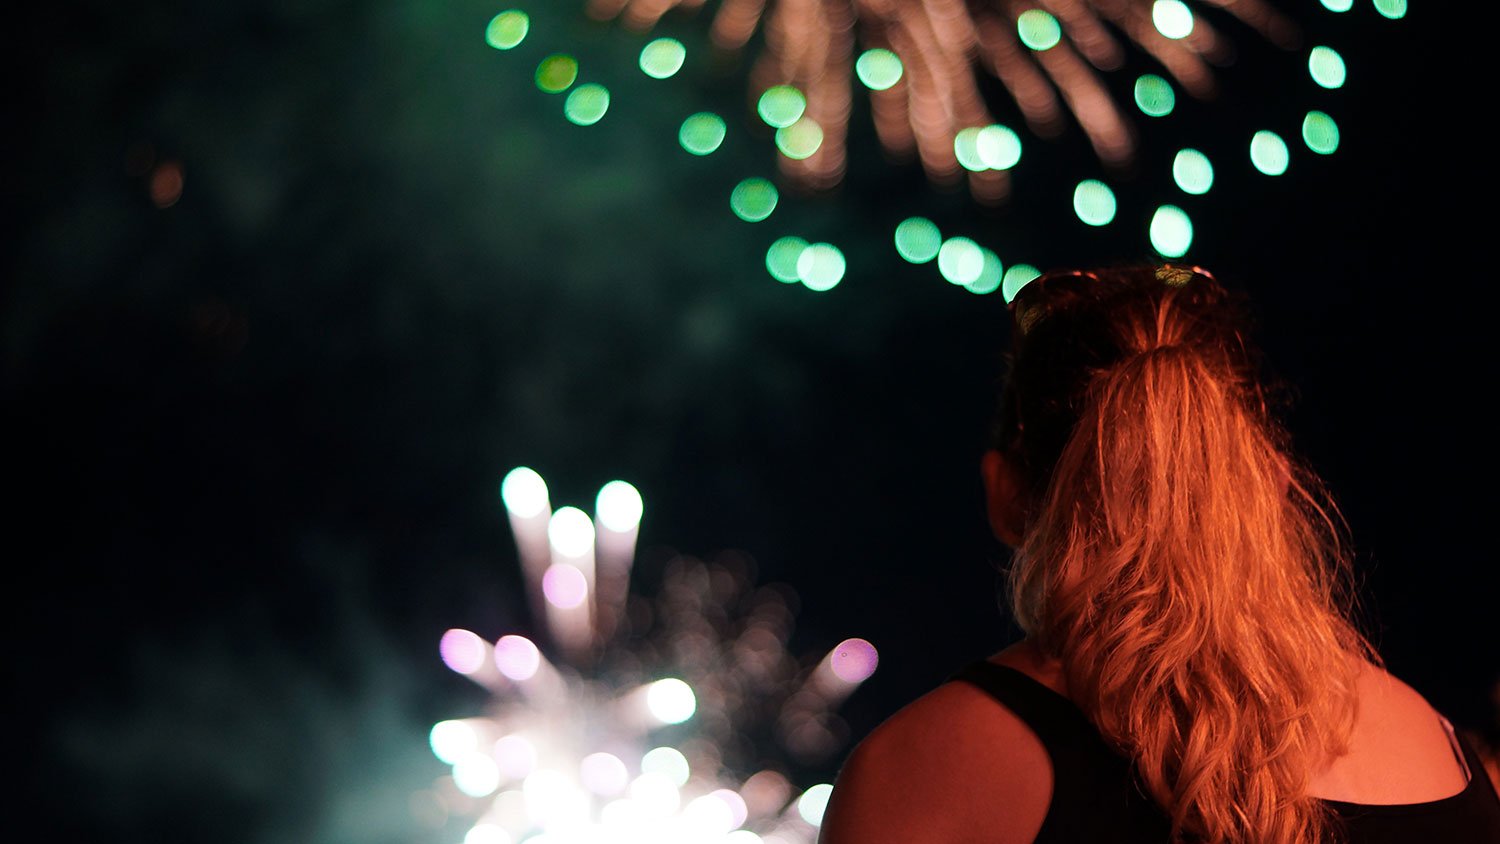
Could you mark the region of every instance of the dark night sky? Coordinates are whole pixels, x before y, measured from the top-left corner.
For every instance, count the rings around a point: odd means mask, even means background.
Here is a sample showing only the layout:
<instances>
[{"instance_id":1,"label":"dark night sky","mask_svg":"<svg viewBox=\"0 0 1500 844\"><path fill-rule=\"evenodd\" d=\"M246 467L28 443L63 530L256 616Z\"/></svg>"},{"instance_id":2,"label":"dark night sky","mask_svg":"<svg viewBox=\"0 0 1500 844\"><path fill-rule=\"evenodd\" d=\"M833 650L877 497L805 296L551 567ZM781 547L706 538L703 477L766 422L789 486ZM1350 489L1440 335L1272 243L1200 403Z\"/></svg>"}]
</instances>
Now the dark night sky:
<instances>
[{"instance_id":1,"label":"dark night sky","mask_svg":"<svg viewBox=\"0 0 1500 844\"><path fill-rule=\"evenodd\" d=\"M856 635L881 648L881 669L843 708L853 737L1014 633L996 603L993 546L982 522L976 462L1007 327L1000 296L976 297L896 258L887 235L901 217L920 213L1022 260L1057 264L1144 257L1145 239L1123 222L1167 188L1138 173L1121 175L1122 223L1094 232L1066 213L1070 183L1100 173L1076 137L1029 142L1011 204L988 210L879 155L861 103L852 118L850 178L830 196L787 195L771 222L743 224L723 207L728 188L745 175L773 175L770 146L745 120L743 60L722 55L661 83L631 71L643 37L556 5L531 4L533 36L510 55L489 49L479 35L499 6L377 2L100 5L39 13L14 56L23 99L12 129L3 300L5 464L16 483L5 548L21 610L10 615L16 728L35 761L36 817L59 834L164 841L424 841L389 810L443 769L425 747L429 724L477 706L475 692L436 660L441 631L459 625L492 636L529 628L497 484L510 467L528 464L548 478L554 504L587 507L603 482L624 477L644 492L643 564L670 548L701 557L739 548L801 597L793 649L813 653ZM1232 31L1244 46L1215 103L1192 104L1143 132L1142 169L1190 143L1225 161L1212 193L1193 204L1199 235L1188 257L1253 290L1272 364L1298 389L1291 429L1347 510L1377 638L1393 669L1464 726L1492 720L1487 688L1498 678L1490 546L1489 425L1473 397L1489 335L1457 286L1481 283L1451 192L1480 162L1444 148L1447 114L1433 96L1464 78L1413 49L1440 30L1421 5L1405 21L1386 21L1364 0L1340 19L1311 2L1281 5L1342 51L1352 71L1345 90L1314 91L1301 66ZM1315 104L1340 118L1344 146L1323 160L1302 151L1280 180L1232 164L1249 126L1280 125ZM610 114L589 131L567 124L528 76L547 49L570 49L615 92ZM827 295L775 283L760 265L766 243L785 232L838 242L850 257L848 277ZM680 116L710 106L727 115L731 140L713 157L691 160L672 142ZM148 173L175 160L186 174L180 202L158 210L148 196ZM703 20L670 14L660 30L699 48Z\"/></svg>"}]
</instances>

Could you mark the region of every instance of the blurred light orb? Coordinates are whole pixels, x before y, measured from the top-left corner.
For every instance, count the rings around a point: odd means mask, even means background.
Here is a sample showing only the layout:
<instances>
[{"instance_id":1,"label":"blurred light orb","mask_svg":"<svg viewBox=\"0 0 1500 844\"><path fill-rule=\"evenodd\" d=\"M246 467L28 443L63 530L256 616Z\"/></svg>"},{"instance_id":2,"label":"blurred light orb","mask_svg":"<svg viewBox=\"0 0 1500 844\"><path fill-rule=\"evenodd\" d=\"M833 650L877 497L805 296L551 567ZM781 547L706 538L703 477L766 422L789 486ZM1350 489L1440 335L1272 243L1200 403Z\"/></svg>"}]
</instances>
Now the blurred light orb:
<instances>
[{"instance_id":1,"label":"blurred light orb","mask_svg":"<svg viewBox=\"0 0 1500 844\"><path fill-rule=\"evenodd\" d=\"M538 647L528 638L514 634L502 636L496 643L494 650L494 661L501 673L511 680L524 681L534 676L540 668L541 656Z\"/></svg>"},{"instance_id":2,"label":"blurred light orb","mask_svg":"<svg viewBox=\"0 0 1500 844\"><path fill-rule=\"evenodd\" d=\"M692 799L682 811L682 821L691 831L691 835L715 838L725 835L735 827L732 810L727 804L712 794L706 794Z\"/></svg>"},{"instance_id":3,"label":"blurred light orb","mask_svg":"<svg viewBox=\"0 0 1500 844\"><path fill-rule=\"evenodd\" d=\"M522 735L512 734L503 737L495 742L493 749L493 756L501 773L514 781L523 779L536 769L538 762L538 753L534 744Z\"/></svg>"},{"instance_id":4,"label":"blurred light orb","mask_svg":"<svg viewBox=\"0 0 1500 844\"><path fill-rule=\"evenodd\" d=\"M977 149L979 157L989 169L1000 170L1008 170L1017 164L1021 156L1021 140L1015 131L1001 124L993 124L980 129L977 139Z\"/></svg>"},{"instance_id":5,"label":"blurred light orb","mask_svg":"<svg viewBox=\"0 0 1500 844\"><path fill-rule=\"evenodd\" d=\"M478 737L472 727L460 720L444 720L434 724L429 733L429 744L436 758L450 765L454 764L460 759L474 753L478 746Z\"/></svg>"},{"instance_id":6,"label":"blurred light orb","mask_svg":"<svg viewBox=\"0 0 1500 844\"><path fill-rule=\"evenodd\" d=\"M1387 18L1394 20L1403 18L1407 11L1407 0L1374 0L1374 5L1378 13Z\"/></svg>"},{"instance_id":7,"label":"blurred light orb","mask_svg":"<svg viewBox=\"0 0 1500 844\"><path fill-rule=\"evenodd\" d=\"M1005 271L1002 283L1002 297L1007 304L1012 302L1021 288L1031 281L1040 276L1040 270L1030 264L1014 264Z\"/></svg>"},{"instance_id":8,"label":"blurred light orb","mask_svg":"<svg viewBox=\"0 0 1500 844\"><path fill-rule=\"evenodd\" d=\"M870 642L861 638L849 638L839 643L830 654L830 668L836 676L848 683L859 683L869 678L875 671L878 663L878 652Z\"/></svg>"},{"instance_id":9,"label":"blurred light orb","mask_svg":"<svg viewBox=\"0 0 1500 844\"><path fill-rule=\"evenodd\" d=\"M991 293L998 289L1002 283L1003 264L996 253L985 247L982 251L984 261L980 275L976 280L965 286L969 292L979 295Z\"/></svg>"},{"instance_id":10,"label":"blurred light orb","mask_svg":"<svg viewBox=\"0 0 1500 844\"><path fill-rule=\"evenodd\" d=\"M592 549L595 541L595 531L592 521L586 513L577 507L565 506L553 513L548 523L548 536L550 544L559 553L568 557L582 557Z\"/></svg>"},{"instance_id":11,"label":"blurred light orb","mask_svg":"<svg viewBox=\"0 0 1500 844\"><path fill-rule=\"evenodd\" d=\"M484 823L478 823L464 837L464 844L513 844L513 840L504 828L494 824Z\"/></svg>"},{"instance_id":12,"label":"blurred light orb","mask_svg":"<svg viewBox=\"0 0 1500 844\"><path fill-rule=\"evenodd\" d=\"M643 755L641 765L642 774L653 774L665 777L674 787L685 785L691 776L690 766L685 756L675 748L664 746L654 748Z\"/></svg>"},{"instance_id":13,"label":"blurred light orb","mask_svg":"<svg viewBox=\"0 0 1500 844\"><path fill-rule=\"evenodd\" d=\"M792 126L803 116L806 106L806 96L796 87L789 85L777 85L769 88L762 94L757 103L757 112L765 123L774 128L780 129Z\"/></svg>"},{"instance_id":14,"label":"blurred light orb","mask_svg":"<svg viewBox=\"0 0 1500 844\"><path fill-rule=\"evenodd\" d=\"M685 119L679 131L679 143L687 151L695 155L704 156L712 153L719 148L726 136L726 124L722 118L712 112L698 112Z\"/></svg>"},{"instance_id":15,"label":"blurred light orb","mask_svg":"<svg viewBox=\"0 0 1500 844\"><path fill-rule=\"evenodd\" d=\"M1145 74L1137 78L1133 89L1134 99L1138 108L1149 116L1159 117L1169 115L1175 107L1175 93L1170 83L1164 78L1155 74Z\"/></svg>"},{"instance_id":16,"label":"blurred light orb","mask_svg":"<svg viewBox=\"0 0 1500 844\"><path fill-rule=\"evenodd\" d=\"M1155 0L1152 7L1152 20L1157 31L1167 38L1176 40L1186 38L1192 33L1194 26L1193 13L1182 0Z\"/></svg>"},{"instance_id":17,"label":"blurred light orb","mask_svg":"<svg viewBox=\"0 0 1500 844\"><path fill-rule=\"evenodd\" d=\"M1028 48L1039 52L1049 50L1061 41L1061 28L1057 20L1052 14L1040 9L1028 9L1017 16L1016 24L1019 38Z\"/></svg>"},{"instance_id":18,"label":"blurred light orb","mask_svg":"<svg viewBox=\"0 0 1500 844\"><path fill-rule=\"evenodd\" d=\"M748 807L743 797L737 792L731 789L723 788L711 792L709 796L716 798L729 807L732 821L731 828L736 828L744 824L748 818Z\"/></svg>"},{"instance_id":19,"label":"blurred light orb","mask_svg":"<svg viewBox=\"0 0 1500 844\"><path fill-rule=\"evenodd\" d=\"M872 90L881 91L889 89L901 79L904 71L900 58L893 52L887 49L877 48L864 51L855 62L856 75L865 86Z\"/></svg>"},{"instance_id":20,"label":"blurred light orb","mask_svg":"<svg viewBox=\"0 0 1500 844\"><path fill-rule=\"evenodd\" d=\"M622 793L629 786L629 774L623 761L612 754L605 752L597 752L585 757L580 763L580 781L587 790L602 796L612 796Z\"/></svg>"},{"instance_id":21,"label":"blurred light orb","mask_svg":"<svg viewBox=\"0 0 1500 844\"><path fill-rule=\"evenodd\" d=\"M545 58L539 63L535 76L536 85L541 90L548 93L559 93L570 87L576 80L578 73L578 61L568 54L555 54Z\"/></svg>"},{"instance_id":22,"label":"blurred light orb","mask_svg":"<svg viewBox=\"0 0 1500 844\"><path fill-rule=\"evenodd\" d=\"M1329 10L1336 13L1348 12L1353 7L1353 0L1321 0L1323 6Z\"/></svg>"},{"instance_id":23,"label":"blurred light orb","mask_svg":"<svg viewBox=\"0 0 1500 844\"><path fill-rule=\"evenodd\" d=\"M593 125L603 118L609 107L610 97L608 90L604 86L594 83L590 83L579 86L569 93L564 106L565 117L575 125L586 126Z\"/></svg>"},{"instance_id":24,"label":"blurred light orb","mask_svg":"<svg viewBox=\"0 0 1500 844\"><path fill-rule=\"evenodd\" d=\"M1181 208L1171 205L1163 205L1156 210L1150 222L1149 237L1153 247L1160 254L1169 258L1179 258L1186 254L1192 242L1193 228L1190 218Z\"/></svg>"},{"instance_id":25,"label":"blurred light orb","mask_svg":"<svg viewBox=\"0 0 1500 844\"><path fill-rule=\"evenodd\" d=\"M821 126L809 117L802 117L790 125L776 130L775 137L775 144L780 151L789 158L796 160L803 160L815 154L822 144L824 137Z\"/></svg>"},{"instance_id":26,"label":"blurred light orb","mask_svg":"<svg viewBox=\"0 0 1500 844\"><path fill-rule=\"evenodd\" d=\"M1347 78L1347 70L1342 56L1334 49L1324 46L1318 46L1309 51L1308 68L1312 79L1320 86L1327 89L1336 89L1343 86Z\"/></svg>"},{"instance_id":27,"label":"blurred light orb","mask_svg":"<svg viewBox=\"0 0 1500 844\"><path fill-rule=\"evenodd\" d=\"M756 222L763 221L771 215L777 205L779 197L777 189L773 183L765 178L753 177L743 180L731 191L730 205L734 215L747 222Z\"/></svg>"},{"instance_id":28,"label":"blurred light orb","mask_svg":"<svg viewBox=\"0 0 1500 844\"><path fill-rule=\"evenodd\" d=\"M551 564L544 572L542 580L543 595L550 604L563 609L573 609L583 604L588 595L588 585L586 576L579 568L565 563Z\"/></svg>"},{"instance_id":29,"label":"blurred light orb","mask_svg":"<svg viewBox=\"0 0 1500 844\"><path fill-rule=\"evenodd\" d=\"M646 700L648 708L654 717L666 724L677 724L688 720L696 711L696 698L690 686L685 682L676 678L666 678L654 682L648 686Z\"/></svg>"},{"instance_id":30,"label":"blurred light orb","mask_svg":"<svg viewBox=\"0 0 1500 844\"><path fill-rule=\"evenodd\" d=\"M500 784L500 772L494 760L489 756L478 753L472 753L461 758L454 763L452 773L454 783L461 792L471 797L484 797L494 792Z\"/></svg>"},{"instance_id":31,"label":"blurred light orb","mask_svg":"<svg viewBox=\"0 0 1500 844\"><path fill-rule=\"evenodd\" d=\"M962 167L968 170L977 172L989 169L988 165L980 155L979 144L980 127L966 127L956 132L954 140L954 148L955 156Z\"/></svg>"},{"instance_id":32,"label":"blurred light orb","mask_svg":"<svg viewBox=\"0 0 1500 844\"><path fill-rule=\"evenodd\" d=\"M827 783L822 783L809 787L797 800L797 812L808 823L814 826L820 826L832 791L832 785Z\"/></svg>"},{"instance_id":33,"label":"blurred light orb","mask_svg":"<svg viewBox=\"0 0 1500 844\"><path fill-rule=\"evenodd\" d=\"M1200 195L1207 193L1212 186L1214 175L1212 166L1206 155L1196 149L1184 148L1178 152L1174 158L1172 170L1174 180L1180 189L1189 194Z\"/></svg>"},{"instance_id":34,"label":"blurred light orb","mask_svg":"<svg viewBox=\"0 0 1500 844\"><path fill-rule=\"evenodd\" d=\"M814 243L807 246L798 257L797 262L798 277L808 289L819 292L824 292L838 285L844 276L846 268L846 262L841 250L829 243Z\"/></svg>"},{"instance_id":35,"label":"blurred light orb","mask_svg":"<svg viewBox=\"0 0 1500 844\"><path fill-rule=\"evenodd\" d=\"M568 776L559 771L548 769L538 769L524 778L521 789L526 801L527 812L533 821L549 826L587 812L589 803L587 796L578 789Z\"/></svg>"},{"instance_id":36,"label":"blurred light orb","mask_svg":"<svg viewBox=\"0 0 1500 844\"><path fill-rule=\"evenodd\" d=\"M807 241L799 237L791 236L784 236L773 242L767 251L766 264L769 273L777 280L783 283L794 283L800 281L798 270L798 262L803 252L809 245Z\"/></svg>"},{"instance_id":37,"label":"blurred light orb","mask_svg":"<svg viewBox=\"0 0 1500 844\"><path fill-rule=\"evenodd\" d=\"M683 65L686 57L686 48L680 41L670 38L658 38L647 44L641 51L639 65L642 71L647 75L657 79L666 79L677 73Z\"/></svg>"},{"instance_id":38,"label":"blurred light orb","mask_svg":"<svg viewBox=\"0 0 1500 844\"><path fill-rule=\"evenodd\" d=\"M529 518L541 514L549 507L549 496L547 487L541 476L531 468L521 466L513 469L504 476L501 486L501 496L503 504L510 513L521 518Z\"/></svg>"},{"instance_id":39,"label":"blurred light orb","mask_svg":"<svg viewBox=\"0 0 1500 844\"><path fill-rule=\"evenodd\" d=\"M1339 129L1335 121L1324 112L1314 110L1307 113L1302 124L1302 137L1309 149L1318 154L1331 154L1337 150L1340 138Z\"/></svg>"},{"instance_id":40,"label":"blurred light orb","mask_svg":"<svg viewBox=\"0 0 1500 844\"><path fill-rule=\"evenodd\" d=\"M523 41L529 30L529 17L525 12L518 10L508 10L499 13L491 19L486 28L486 42L495 49L506 50L513 48Z\"/></svg>"},{"instance_id":41,"label":"blurred light orb","mask_svg":"<svg viewBox=\"0 0 1500 844\"><path fill-rule=\"evenodd\" d=\"M655 771L646 771L632 781L629 787L629 798L646 818L658 819L669 816L678 810L681 800L680 785L685 784L686 778L679 783L666 773Z\"/></svg>"},{"instance_id":42,"label":"blurred light orb","mask_svg":"<svg viewBox=\"0 0 1500 844\"><path fill-rule=\"evenodd\" d=\"M941 235L937 225L925 217L916 216L908 218L897 225L894 236L896 250L903 259L914 264L926 263L937 257L942 243Z\"/></svg>"},{"instance_id":43,"label":"blurred light orb","mask_svg":"<svg viewBox=\"0 0 1500 844\"><path fill-rule=\"evenodd\" d=\"M609 530L619 533L635 530L639 525L642 518L644 506L641 494L632 484L622 480L612 480L601 487L596 499L596 512L599 523Z\"/></svg>"},{"instance_id":44,"label":"blurred light orb","mask_svg":"<svg viewBox=\"0 0 1500 844\"><path fill-rule=\"evenodd\" d=\"M964 237L951 237L944 241L937 257L939 272L949 282L956 285L968 285L977 280L983 270L984 256L981 248L974 240Z\"/></svg>"},{"instance_id":45,"label":"blurred light orb","mask_svg":"<svg viewBox=\"0 0 1500 844\"><path fill-rule=\"evenodd\" d=\"M1087 179L1082 181L1075 187L1073 201L1074 210L1079 219L1086 224L1094 226L1104 226L1113 221L1117 211L1117 203L1113 191L1100 180Z\"/></svg>"},{"instance_id":46,"label":"blurred light orb","mask_svg":"<svg viewBox=\"0 0 1500 844\"><path fill-rule=\"evenodd\" d=\"M442 661L452 670L461 674L470 675L480 670L484 665L487 655L487 643L480 637L471 631L456 628L446 631L440 639L439 650Z\"/></svg>"},{"instance_id":47,"label":"blurred light orb","mask_svg":"<svg viewBox=\"0 0 1500 844\"><path fill-rule=\"evenodd\" d=\"M1253 166L1265 175L1278 176L1286 172L1289 165L1289 149L1284 140L1274 132L1267 130L1256 131L1250 143L1250 155Z\"/></svg>"}]
</instances>

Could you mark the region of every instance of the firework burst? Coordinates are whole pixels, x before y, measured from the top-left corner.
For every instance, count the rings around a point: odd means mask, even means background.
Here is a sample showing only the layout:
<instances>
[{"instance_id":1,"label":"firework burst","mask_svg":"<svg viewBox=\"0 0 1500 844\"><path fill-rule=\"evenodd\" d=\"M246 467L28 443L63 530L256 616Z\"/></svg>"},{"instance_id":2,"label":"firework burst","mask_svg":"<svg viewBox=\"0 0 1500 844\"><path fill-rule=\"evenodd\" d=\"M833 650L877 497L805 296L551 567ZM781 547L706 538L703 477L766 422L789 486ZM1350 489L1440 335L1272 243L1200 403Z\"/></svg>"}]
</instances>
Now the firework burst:
<instances>
[{"instance_id":1,"label":"firework burst","mask_svg":"<svg viewBox=\"0 0 1500 844\"><path fill-rule=\"evenodd\" d=\"M966 177L973 194L982 201L998 201L1008 194L1010 180L1004 168L964 168L955 144L961 133L995 123L978 83L978 72L990 75L1002 85L1030 130L1040 137L1057 137L1073 117L1106 167L1129 165L1138 143L1131 123L1108 91L1100 75L1122 68L1130 45L1150 55L1186 94L1208 99L1215 91L1214 67L1230 55L1230 42L1207 18L1178 0L724 0L713 15L710 30L713 43L724 50L742 50L759 30L764 47L752 64L750 84L754 97L776 86L791 86L805 94L804 120L822 130L822 143L805 158L782 150L777 162L787 177L815 190L839 183L845 170L852 81L856 75L869 90L871 113L880 144L894 157L918 159L932 181L951 185ZM1263 0L1206 0L1201 3L1282 48L1293 49L1300 40L1298 25ZM586 0L586 12L600 20L618 19L629 29L648 32L672 9L696 10L704 0Z\"/></svg>"},{"instance_id":2,"label":"firework burst","mask_svg":"<svg viewBox=\"0 0 1500 844\"><path fill-rule=\"evenodd\" d=\"M545 622L533 636L510 633L493 640L459 627L446 632L438 646L444 664L490 691L491 709L482 716L441 721L431 729L432 751L453 769L439 793L471 824L465 844L630 844L812 844L831 785L794 786L795 768L825 764L848 737L836 708L876 669L876 650L864 639L847 639L817 659L796 659L787 648L796 609L796 592L779 585L757 585L749 556L728 552L707 560L674 552L663 561L654 595L639 594L630 585L642 502L633 486L618 480L602 487L593 517L574 507L552 510L544 481L531 469L517 468L501 486L533 612Z\"/></svg>"}]
</instances>

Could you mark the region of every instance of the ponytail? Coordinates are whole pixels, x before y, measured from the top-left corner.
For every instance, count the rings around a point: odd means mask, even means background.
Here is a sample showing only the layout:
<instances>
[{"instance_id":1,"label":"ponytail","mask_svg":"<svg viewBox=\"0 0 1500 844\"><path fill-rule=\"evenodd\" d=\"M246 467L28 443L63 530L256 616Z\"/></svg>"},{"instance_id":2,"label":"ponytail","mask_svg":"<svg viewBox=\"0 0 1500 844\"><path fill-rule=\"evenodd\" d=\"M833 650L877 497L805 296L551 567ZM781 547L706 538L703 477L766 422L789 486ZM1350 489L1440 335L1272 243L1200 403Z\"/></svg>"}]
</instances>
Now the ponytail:
<instances>
[{"instance_id":1,"label":"ponytail","mask_svg":"<svg viewBox=\"0 0 1500 844\"><path fill-rule=\"evenodd\" d=\"M1077 416L1034 506L1008 577L1016 620L1064 667L1070 693L1107 740L1134 761L1142 786L1171 816L1175 841L1299 843L1323 840L1336 831L1332 814L1305 792L1311 772L1346 750L1355 715L1354 683L1361 660L1378 659L1348 617L1347 554L1337 510L1316 480L1291 460L1233 344L1206 342L1202 324L1174 307L1174 291L1167 291L1144 310L1111 316L1120 354L1106 365L1092 368L1076 404Z\"/></svg>"}]
</instances>

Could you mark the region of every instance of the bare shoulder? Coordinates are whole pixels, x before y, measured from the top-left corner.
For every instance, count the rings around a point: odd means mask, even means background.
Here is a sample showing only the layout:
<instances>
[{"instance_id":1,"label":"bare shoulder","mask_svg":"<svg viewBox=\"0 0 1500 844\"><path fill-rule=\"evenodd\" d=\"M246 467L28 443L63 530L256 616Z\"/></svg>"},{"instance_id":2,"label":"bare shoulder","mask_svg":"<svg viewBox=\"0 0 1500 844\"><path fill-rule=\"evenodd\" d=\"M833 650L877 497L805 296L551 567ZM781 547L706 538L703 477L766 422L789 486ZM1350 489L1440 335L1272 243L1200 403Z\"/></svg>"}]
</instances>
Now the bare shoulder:
<instances>
[{"instance_id":1,"label":"bare shoulder","mask_svg":"<svg viewBox=\"0 0 1500 844\"><path fill-rule=\"evenodd\" d=\"M862 740L847 758L837 778L822 825L819 844L965 844L969 842L1031 842L1046 813L1051 791L1050 761L1038 739L1018 717L983 692L964 682L945 683L899 710Z\"/></svg>"},{"instance_id":2,"label":"bare shoulder","mask_svg":"<svg viewBox=\"0 0 1500 844\"><path fill-rule=\"evenodd\" d=\"M1348 753L1314 777L1309 787L1319 796L1354 802L1378 804L1425 802L1449 796L1465 788L1469 775L1455 748L1446 720L1418 690L1382 667L1363 664L1357 679L1358 711Z\"/></svg>"}]
</instances>

